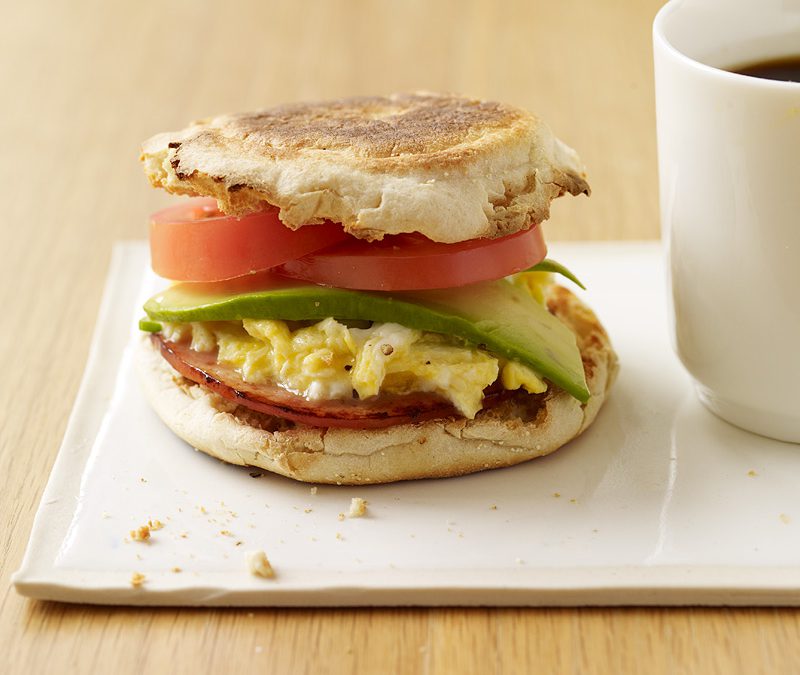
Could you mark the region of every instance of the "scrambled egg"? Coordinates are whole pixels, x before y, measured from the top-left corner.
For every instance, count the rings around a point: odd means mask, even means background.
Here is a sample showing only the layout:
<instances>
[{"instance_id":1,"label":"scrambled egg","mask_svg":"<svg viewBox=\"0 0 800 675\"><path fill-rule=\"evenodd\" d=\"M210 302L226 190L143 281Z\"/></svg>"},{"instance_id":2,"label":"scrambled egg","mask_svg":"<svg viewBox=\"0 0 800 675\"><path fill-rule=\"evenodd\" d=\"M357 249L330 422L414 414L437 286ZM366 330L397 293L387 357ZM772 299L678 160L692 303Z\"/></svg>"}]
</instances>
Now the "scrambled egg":
<instances>
[{"instance_id":1,"label":"scrambled egg","mask_svg":"<svg viewBox=\"0 0 800 675\"><path fill-rule=\"evenodd\" d=\"M448 336L415 330L393 323L377 323L368 328L352 328L330 317L312 325L293 329L287 322L276 320L253 320L175 324L163 324L166 339L174 341L191 340L191 349L199 351L218 350L218 360L235 368L245 381L255 383L273 382L310 400L351 398L354 392L362 399L384 393L432 392L447 398L466 418L473 418L482 406L483 390L499 379L503 387L510 390L522 388L531 393L541 393L548 387L533 370L517 362L507 361ZM550 281L535 273L523 273L510 280L526 289L541 302L543 284Z\"/></svg>"},{"instance_id":2,"label":"scrambled egg","mask_svg":"<svg viewBox=\"0 0 800 675\"><path fill-rule=\"evenodd\" d=\"M538 303L544 305L544 297L546 289L554 280L554 275L549 272L534 272L522 272L506 278L508 281L529 293Z\"/></svg>"}]
</instances>

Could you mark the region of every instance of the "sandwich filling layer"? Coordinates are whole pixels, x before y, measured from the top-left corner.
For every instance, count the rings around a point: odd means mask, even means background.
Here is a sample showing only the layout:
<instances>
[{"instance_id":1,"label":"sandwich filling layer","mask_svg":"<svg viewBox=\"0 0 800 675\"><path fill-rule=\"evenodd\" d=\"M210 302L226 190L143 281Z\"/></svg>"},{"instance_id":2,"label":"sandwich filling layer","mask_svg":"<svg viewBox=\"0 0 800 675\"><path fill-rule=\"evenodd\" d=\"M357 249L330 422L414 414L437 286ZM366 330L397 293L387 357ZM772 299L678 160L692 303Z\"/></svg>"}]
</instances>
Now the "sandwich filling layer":
<instances>
[{"instance_id":1,"label":"sandwich filling layer","mask_svg":"<svg viewBox=\"0 0 800 675\"><path fill-rule=\"evenodd\" d=\"M499 379L504 389L524 389L530 393L542 393L547 386L538 374L523 364L502 359L448 336L411 329L395 323L377 323L368 328L351 328L331 317L311 325L294 329L288 322L277 320L244 320L240 322L199 322L164 325L163 334L167 342L190 343L192 351L216 353L217 362L233 367L245 382L256 384L275 384L310 401L357 398L362 400L385 394L403 395L417 392L434 393L450 402L462 416L472 419L482 407L483 391Z\"/></svg>"},{"instance_id":2,"label":"sandwich filling layer","mask_svg":"<svg viewBox=\"0 0 800 675\"><path fill-rule=\"evenodd\" d=\"M474 344L458 336L416 328L389 321L346 321L328 316L322 320L302 321L273 318L246 318L220 317L224 320L163 321L158 325L162 347L197 372L210 374L201 368L212 364L214 372L229 373L222 381L235 379L248 385L264 386L274 393L276 387L310 402L352 402L427 394L452 407L451 412L472 420L484 406L486 393L519 390L534 394L545 392L548 386L541 372L529 364L493 352L483 344ZM546 272L525 272L501 282L503 287L528 299L528 307L550 314L542 306L553 276ZM198 306L198 318L204 318L209 310Z\"/></svg>"}]
</instances>

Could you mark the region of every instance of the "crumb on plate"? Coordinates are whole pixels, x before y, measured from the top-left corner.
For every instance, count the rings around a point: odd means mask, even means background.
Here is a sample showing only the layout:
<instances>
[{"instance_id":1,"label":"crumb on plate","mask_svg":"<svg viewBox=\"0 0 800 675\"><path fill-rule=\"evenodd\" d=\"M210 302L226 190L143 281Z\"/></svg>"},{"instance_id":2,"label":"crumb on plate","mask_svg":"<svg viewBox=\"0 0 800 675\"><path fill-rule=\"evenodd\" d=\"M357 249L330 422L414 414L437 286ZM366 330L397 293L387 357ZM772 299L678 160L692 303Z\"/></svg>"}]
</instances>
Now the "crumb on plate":
<instances>
[{"instance_id":1,"label":"crumb on plate","mask_svg":"<svg viewBox=\"0 0 800 675\"><path fill-rule=\"evenodd\" d=\"M136 529L130 531L130 537L133 541L144 542L149 541L151 534L150 527L147 525L143 525Z\"/></svg>"},{"instance_id":2,"label":"crumb on plate","mask_svg":"<svg viewBox=\"0 0 800 675\"><path fill-rule=\"evenodd\" d=\"M361 517L365 515L367 510L367 501L359 497L353 497L350 504L349 511L349 517Z\"/></svg>"},{"instance_id":3,"label":"crumb on plate","mask_svg":"<svg viewBox=\"0 0 800 675\"><path fill-rule=\"evenodd\" d=\"M264 551L259 549L258 551L248 552L246 555L246 559L249 570L252 575L270 579L275 577L275 573Z\"/></svg>"},{"instance_id":4,"label":"crumb on plate","mask_svg":"<svg viewBox=\"0 0 800 675\"><path fill-rule=\"evenodd\" d=\"M142 586L146 579L145 575L139 572L133 572L130 579L130 583L132 587L137 588Z\"/></svg>"}]
</instances>

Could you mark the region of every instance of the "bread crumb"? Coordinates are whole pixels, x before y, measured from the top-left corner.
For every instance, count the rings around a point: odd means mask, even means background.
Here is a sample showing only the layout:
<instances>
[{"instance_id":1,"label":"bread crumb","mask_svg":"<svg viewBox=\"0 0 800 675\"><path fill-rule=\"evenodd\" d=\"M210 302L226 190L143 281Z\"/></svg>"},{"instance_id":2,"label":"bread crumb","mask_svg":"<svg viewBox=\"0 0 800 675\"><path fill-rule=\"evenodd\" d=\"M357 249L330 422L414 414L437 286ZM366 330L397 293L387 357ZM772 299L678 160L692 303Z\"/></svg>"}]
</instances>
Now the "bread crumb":
<instances>
[{"instance_id":1,"label":"bread crumb","mask_svg":"<svg viewBox=\"0 0 800 675\"><path fill-rule=\"evenodd\" d=\"M201 505L197 507L201 514L207 514L207 511L204 506Z\"/></svg>"},{"instance_id":2,"label":"bread crumb","mask_svg":"<svg viewBox=\"0 0 800 675\"><path fill-rule=\"evenodd\" d=\"M345 514L343 513L339 513L337 517L337 518L339 521L343 521L345 518Z\"/></svg>"},{"instance_id":3,"label":"bread crumb","mask_svg":"<svg viewBox=\"0 0 800 675\"><path fill-rule=\"evenodd\" d=\"M752 469L748 471L747 474L750 477L754 477L758 476L758 473L753 469Z\"/></svg>"},{"instance_id":4,"label":"bread crumb","mask_svg":"<svg viewBox=\"0 0 800 675\"><path fill-rule=\"evenodd\" d=\"M171 568L171 572L176 573L181 573L182 571L182 569L181 568L176 566L176 567Z\"/></svg>"},{"instance_id":5,"label":"bread crumb","mask_svg":"<svg viewBox=\"0 0 800 675\"><path fill-rule=\"evenodd\" d=\"M561 493L557 492L554 492L552 496L555 498L559 498L561 497Z\"/></svg>"},{"instance_id":6,"label":"bread crumb","mask_svg":"<svg viewBox=\"0 0 800 675\"><path fill-rule=\"evenodd\" d=\"M180 533L180 538L188 538L188 532L184 532L186 531Z\"/></svg>"},{"instance_id":7,"label":"bread crumb","mask_svg":"<svg viewBox=\"0 0 800 675\"><path fill-rule=\"evenodd\" d=\"M303 512L307 514L310 513L314 510L311 508L305 508Z\"/></svg>"},{"instance_id":8,"label":"bread crumb","mask_svg":"<svg viewBox=\"0 0 800 675\"><path fill-rule=\"evenodd\" d=\"M262 550L251 552L246 553L246 559L250 573L255 576L271 579L275 577L275 573L264 551Z\"/></svg>"},{"instance_id":9,"label":"bread crumb","mask_svg":"<svg viewBox=\"0 0 800 675\"><path fill-rule=\"evenodd\" d=\"M233 535L229 530L225 529L224 530L220 530L220 535L226 536L230 536L232 537Z\"/></svg>"},{"instance_id":10,"label":"bread crumb","mask_svg":"<svg viewBox=\"0 0 800 675\"><path fill-rule=\"evenodd\" d=\"M791 519L787 514L783 513L780 513L779 517L782 523L787 524L791 523Z\"/></svg>"},{"instance_id":11,"label":"bread crumb","mask_svg":"<svg viewBox=\"0 0 800 675\"><path fill-rule=\"evenodd\" d=\"M355 497L351 499L349 511L349 516L352 518L365 516L367 509L367 501L359 497Z\"/></svg>"},{"instance_id":12,"label":"bread crumb","mask_svg":"<svg viewBox=\"0 0 800 675\"><path fill-rule=\"evenodd\" d=\"M568 501L572 504L576 504L577 503L577 499L573 498L572 498Z\"/></svg>"},{"instance_id":13,"label":"bread crumb","mask_svg":"<svg viewBox=\"0 0 800 675\"><path fill-rule=\"evenodd\" d=\"M150 529L147 525L143 525L136 529L130 531L130 536L133 541L144 542L149 541L151 534Z\"/></svg>"},{"instance_id":14,"label":"bread crumb","mask_svg":"<svg viewBox=\"0 0 800 675\"><path fill-rule=\"evenodd\" d=\"M496 504L492 504L489 508L491 509L489 510L497 510L497 508L498 508Z\"/></svg>"},{"instance_id":15,"label":"bread crumb","mask_svg":"<svg viewBox=\"0 0 800 675\"><path fill-rule=\"evenodd\" d=\"M132 587L137 588L141 587L143 583L144 583L146 579L145 575L139 572L133 572L130 579L130 583Z\"/></svg>"},{"instance_id":16,"label":"bread crumb","mask_svg":"<svg viewBox=\"0 0 800 675\"><path fill-rule=\"evenodd\" d=\"M147 525L151 531L156 531L161 529L165 526L160 520L157 519L153 520L148 520Z\"/></svg>"},{"instance_id":17,"label":"bread crumb","mask_svg":"<svg viewBox=\"0 0 800 675\"><path fill-rule=\"evenodd\" d=\"M315 495L317 494L318 490L319 489L315 486L310 488L310 494Z\"/></svg>"},{"instance_id":18,"label":"bread crumb","mask_svg":"<svg viewBox=\"0 0 800 675\"><path fill-rule=\"evenodd\" d=\"M335 537L338 540L343 540L343 538L340 532L336 532Z\"/></svg>"}]
</instances>

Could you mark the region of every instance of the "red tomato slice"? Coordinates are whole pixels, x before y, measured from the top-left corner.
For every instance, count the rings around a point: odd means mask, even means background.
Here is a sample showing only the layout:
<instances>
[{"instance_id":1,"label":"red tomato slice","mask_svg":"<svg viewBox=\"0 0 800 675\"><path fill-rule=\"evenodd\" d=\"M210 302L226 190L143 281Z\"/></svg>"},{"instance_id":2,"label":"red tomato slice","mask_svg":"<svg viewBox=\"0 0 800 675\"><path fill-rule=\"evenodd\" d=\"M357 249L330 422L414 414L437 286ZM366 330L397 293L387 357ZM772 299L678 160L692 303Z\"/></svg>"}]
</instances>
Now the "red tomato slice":
<instances>
[{"instance_id":1,"label":"red tomato slice","mask_svg":"<svg viewBox=\"0 0 800 675\"><path fill-rule=\"evenodd\" d=\"M312 252L343 241L349 237L340 226L332 223L307 226L293 232L279 221L277 209L271 209L239 218L222 215L218 209L215 200L210 198L195 198L157 212L151 217L150 238L152 265L155 272L165 278L181 281L219 281L274 267Z\"/></svg>"},{"instance_id":2,"label":"red tomato slice","mask_svg":"<svg viewBox=\"0 0 800 675\"><path fill-rule=\"evenodd\" d=\"M479 239L453 244L436 243L418 234L388 236L379 242L351 240L286 263L274 271L289 277L334 287L359 290L397 291L451 288L488 280L494 280L521 271L538 263L546 257L547 249L539 226L526 231L495 239Z\"/></svg>"}]
</instances>

